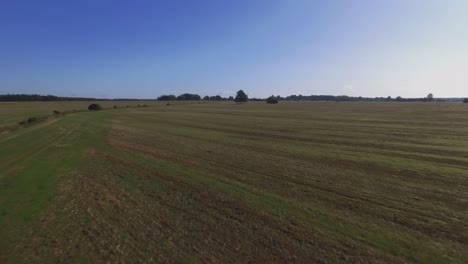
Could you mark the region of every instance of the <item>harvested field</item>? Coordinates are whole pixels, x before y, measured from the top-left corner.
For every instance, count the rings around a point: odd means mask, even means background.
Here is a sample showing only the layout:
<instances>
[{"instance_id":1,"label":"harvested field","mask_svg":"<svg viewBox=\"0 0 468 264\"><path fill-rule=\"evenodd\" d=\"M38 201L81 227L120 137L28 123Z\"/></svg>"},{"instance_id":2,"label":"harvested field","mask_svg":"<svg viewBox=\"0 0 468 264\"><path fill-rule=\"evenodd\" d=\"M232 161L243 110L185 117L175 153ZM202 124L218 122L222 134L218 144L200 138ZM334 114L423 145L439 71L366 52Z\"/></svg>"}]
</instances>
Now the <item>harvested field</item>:
<instances>
[{"instance_id":1,"label":"harvested field","mask_svg":"<svg viewBox=\"0 0 468 264\"><path fill-rule=\"evenodd\" d=\"M467 263L468 254L468 106L454 103L282 103L277 105L220 103L171 105L155 104L150 107L74 113L11 133L0 136L0 263L67 262L280 263L288 262L307 263ZM27 114L16 109L17 117L43 111L39 103L30 103ZM12 121L2 112L0 123Z\"/></svg>"},{"instance_id":2,"label":"harvested field","mask_svg":"<svg viewBox=\"0 0 468 264\"><path fill-rule=\"evenodd\" d=\"M119 108L134 107L145 105L150 106L161 105L161 102L149 101L70 101L30 102L0 102L0 127L11 124L15 124L30 117L41 117L53 115L53 111L65 112L82 111L87 111L88 106L93 103L98 103L105 109L112 109L114 106Z\"/></svg>"}]
</instances>

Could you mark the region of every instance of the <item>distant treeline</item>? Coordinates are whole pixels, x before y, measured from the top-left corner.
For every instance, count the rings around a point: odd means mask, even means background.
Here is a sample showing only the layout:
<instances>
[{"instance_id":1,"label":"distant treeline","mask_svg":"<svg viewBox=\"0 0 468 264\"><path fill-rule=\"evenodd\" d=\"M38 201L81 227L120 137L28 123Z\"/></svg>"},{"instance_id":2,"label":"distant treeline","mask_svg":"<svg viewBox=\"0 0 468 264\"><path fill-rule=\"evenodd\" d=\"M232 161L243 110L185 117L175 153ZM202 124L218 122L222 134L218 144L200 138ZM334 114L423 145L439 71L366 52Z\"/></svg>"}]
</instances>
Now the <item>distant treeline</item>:
<instances>
[{"instance_id":1,"label":"distant treeline","mask_svg":"<svg viewBox=\"0 0 468 264\"><path fill-rule=\"evenodd\" d=\"M196 101L201 100L201 96L197 94L196 94L185 93L178 96L172 95L163 95L157 98L159 99L156 100L161 101Z\"/></svg>"},{"instance_id":2,"label":"distant treeline","mask_svg":"<svg viewBox=\"0 0 468 264\"><path fill-rule=\"evenodd\" d=\"M61 97L50 95L27 94L7 94L1 95L0 93L0 101L4 102L23 101L141 101L141 99L127 99L123 98L115 99L91 98L81 97Z\"/></svg>"},{"instance_id":3,"label":"distant treeline","mask_svg":"<svg viewBox=\"0 0 468 264\"><path fill-rule=\"evenodd\" d=\"M388 102L392 101L401 102L420 102L443 101L450 101L454 102L459 101L463 101L463 98L435 99L431 93L427 96L422 98L403 98L399 96L394 98L390 97L356 97L341 95L343 96L325 95L292 95L284 97L280 96L271 96L268 98L279 101L332 101L339 102L354 101L377 102ZM112 99L89 98L83 97L61 97L50 95L24 94L7 94L5 95L0 95L0 101L6 102L11 101L141 101L142 99L124 99L126 98ZM163 95L157 98L158 101L197 101L201 100L208 101L233 101L236 99L233 96L223 97L219 95L213 96L206 96L202 97L197 94L185 93L178 96L174 95ZM265 98L250 98L249 101L265 101ZM150 101L155 99L143 99Z\"/></svg>"},{"instance_id":4,"label":"distant treeline","mask_svg":"<svg viewBox=\"0 0 468 264\"><path fill-rule=\"evenodd\" d=\"M335 102L344 101L356 101L379 102L387 102L391 101L404 102L420 102L441 101L445 101L442 99L437 99L433 98L432 94L430 94L426 97L422 98L403 98L399 96L395 98L390 97L356 97L341 95L342 96L324 95L311 95L307 96L301 95L292 95L285 97L277 96L273 96L276 100L281 101L337 101Z\"/></svg>"},{"instance_id":5,"label":"distant treeline","mask_svg":"<svg viewBox=\"0 0 468 264\"><path fill-rule=\"evenodd\" d=\"M341 95L343 96L323 95L292 95L284 97L280 96L270 96L269 98L274 100L281 101L333 101L337 102L346 101L356 101L379 102L387 102L391 101L404 102L421 102L442 101L446 101L443 99L435 99L431 93L427 97L421 98L403 98L399 96L395 98L389 97L356 97ZM186 93L178 96L172 95L164 95L160 96L157 100L162 101L182 101L186 100L195 101L199 100L210 101L233 101L234 99L231 95L230 97L212 96L206 96L202 98L199 94L192 94ZM249 101L265 101L265 98L250 98Z\"/></svg>"},{"instance_id":6,"label":"distant treeline","mask_svg":"<svg viewBox=\"0 0 468 264\"><path fill-rule=\"evenodd\" d=\"M195 101L199 100L210 101L232 101L235 99L231 96L227 98L219 96L221 95L211 96L204 96L203 99L200 95L196 94L185 93L178 96L172 95L163 95L157 98L158 101Z\"/></svg>"},{"instance_id":7,"label":"distant treeline","mask_svg":"<svg viewBox=\"0 0 468 264\"><path fill-rule=\"evenodd\" d=\"M50 95L27 94L7 94L5 95L0 95L0 101L88 101L101 100L99 99L92 98L72 97L61 97Z\"/></svg>"}]
</instances>

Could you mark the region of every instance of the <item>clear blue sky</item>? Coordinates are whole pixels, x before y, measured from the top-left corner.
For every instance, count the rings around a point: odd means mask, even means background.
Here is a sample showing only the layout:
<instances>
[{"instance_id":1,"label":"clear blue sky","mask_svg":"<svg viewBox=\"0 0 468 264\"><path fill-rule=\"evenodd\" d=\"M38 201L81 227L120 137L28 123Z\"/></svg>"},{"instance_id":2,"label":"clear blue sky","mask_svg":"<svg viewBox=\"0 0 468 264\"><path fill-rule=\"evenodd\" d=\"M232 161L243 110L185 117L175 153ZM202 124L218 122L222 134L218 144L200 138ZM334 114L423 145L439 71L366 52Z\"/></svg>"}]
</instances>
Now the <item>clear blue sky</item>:
<instances>
[{"instance_id":1,"label":"clear blue sky","mask_svg":"<svg viewBox=\"0 0 468 264\"><path fill-rule=\"evenodd\" d=\"M234 95L236 90L243 89L251 96L263 97L268 95L315 94L422 97L431 92L437 97L468 96L468 1L464 0L260 0L151 0L146 1L90 0L71 1L53 0L0 1L0 93L34 93L67 96L154 98L162 94L198 93L202 95Z\"/></svg>"}]
</instances>

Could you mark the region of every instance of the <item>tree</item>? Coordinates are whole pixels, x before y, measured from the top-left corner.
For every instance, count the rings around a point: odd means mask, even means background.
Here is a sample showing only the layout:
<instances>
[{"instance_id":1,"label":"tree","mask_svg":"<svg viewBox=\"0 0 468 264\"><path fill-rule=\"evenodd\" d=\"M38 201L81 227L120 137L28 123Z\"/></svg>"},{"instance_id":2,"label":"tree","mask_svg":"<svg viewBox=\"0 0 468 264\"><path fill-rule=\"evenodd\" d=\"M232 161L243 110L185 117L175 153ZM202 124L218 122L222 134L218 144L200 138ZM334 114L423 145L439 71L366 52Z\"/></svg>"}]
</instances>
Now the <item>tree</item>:
<instances>
[{"instance_id":1,"label":"tree","mask_svg":"<svg viewBox=\"0 0 468 264\"><path fill-rule=\"evenodd\" d=\"M269 104L277 104L278 102L278 101L273 95L271 96L266 99L266 103Z\"/></svg>"},{"instance_id":2,"label":"tree","mask_svg":"<svg viewBox=\"0 0 468 264\"><path fill-rule=\"evenodd\" d=\"M234 101L237 103L247 102L248 98L248 97L243 90L239 90L237 93L236 97L235 97Z\"/></svg>"},{"instance_id":3,"label":"tree","mask_svg":"<svg viewBox=\"0 0 468 264\"><path fill-rule=\"evenodd\" d=\"M398 96L396 99L396 101L400 101L399 102L403 100L401 96Z\"/></svg>"},{"instance_id":4,"label":"tree","mask_svg":"<svg viewBox=\"0 0 468 264\"><path fill-rule=\"evenodd\" d=\"M97 111L102 110L102 107L98 104L94 103L88 106L88 110L93 111Z\"/></svg>"},{"instance_id":5,"label":"tree","mask_svg":"<svg viewBox=\"0 0 468 264\"><path fill-rule=\"evenodd\" d=\"M430 102L434 100L434 97L432 93L429 93L427 97L427 100Z\"/></svg>"},{"instance_id":6,"label":"tree","mask_svg":"<svg viewBox=\"0 0 468 264\"><path fill-rule=\"evenodd\" d=\"M177 100L188 101L196 101L201 100L201 97L200 96L196 94L185 93L180 95L177 98Z\"/></svg>"},{"instance_id":7,"label":"tree","mask_svg":"<svg viewBox=\"0 0 468 264\"><path fill-rule=\"evenodd\" d=\"M465 98L463 101L463 103L468 103L468 98Z\"/></svg>"},{"instance_id":8,"label":"tree","mask_svg":"<svg viewBox=\"0 0 468 264\"><path fill-rule=\"evenodd\" d=\"M156 100L161 101L171 101L176 100L176 96L174 95L163 95L157 98L159 99Z\"/></svg>"},{"instance_id":9,"label":"tree","mask_svg":"<svg viewBox=\"0 0 468 264\"><path fill-rule=\"evenodd\" d=\"M389 95L386 99L386 101L392 101L391 95L390 97Z\"/></svg>"}]
</instances>

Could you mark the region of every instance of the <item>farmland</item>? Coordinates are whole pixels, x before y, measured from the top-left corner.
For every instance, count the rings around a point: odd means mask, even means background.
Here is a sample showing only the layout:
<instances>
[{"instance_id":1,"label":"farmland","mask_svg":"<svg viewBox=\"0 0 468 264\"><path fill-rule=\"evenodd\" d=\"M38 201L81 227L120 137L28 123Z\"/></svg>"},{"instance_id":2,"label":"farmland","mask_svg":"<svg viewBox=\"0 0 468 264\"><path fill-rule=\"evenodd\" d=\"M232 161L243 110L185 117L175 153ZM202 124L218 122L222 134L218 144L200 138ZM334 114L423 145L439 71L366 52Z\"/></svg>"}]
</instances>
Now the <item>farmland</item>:
<instances>
[{"instance_id":1,"label":"farmland","mask_svg":"<svg viewBox=\"0 0 468 264\"><path fill-rule=\"evenodd\" d=\"M0 102L0 126L18 122L30 117L38 117L50 115L54 111L65 112L82 111L87 110L87 107L93 102L81 101L70 101L66 102ZM157 104L153 101L99 101L98 103L104 108L112 108L115 106L121 108L129 106L130 107L134 107L145 104L148 105L153 105Z\"/></svg>"},{"instance_id":2,"label":"farmland","mask_svg":"<svg viewBox=\"0 0 468 264\"><path fill-rule=\"evenodd\" d=\"M25 128L0 134L0 263L63 262L100 262L279 263L283 262L406 263L467 263L468 256L468 106L454 103L385 103L283 102L277 105L250 103L239 105L233 103L181 104L145 103L152 107L115 109L95 112L77 112L46 120ZM1 104L0 124L16 123L29 116L50 114L52 110L68 111L87 109L84 102L37 103ZM110 101L106 108L111 108L115 103Z\"/></svg>"}]
</instances>

